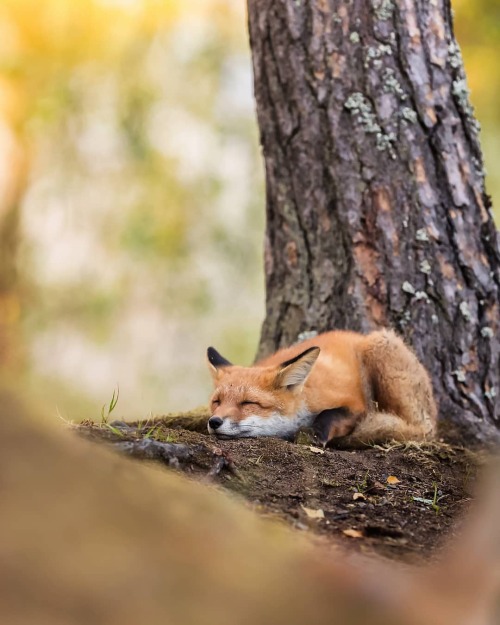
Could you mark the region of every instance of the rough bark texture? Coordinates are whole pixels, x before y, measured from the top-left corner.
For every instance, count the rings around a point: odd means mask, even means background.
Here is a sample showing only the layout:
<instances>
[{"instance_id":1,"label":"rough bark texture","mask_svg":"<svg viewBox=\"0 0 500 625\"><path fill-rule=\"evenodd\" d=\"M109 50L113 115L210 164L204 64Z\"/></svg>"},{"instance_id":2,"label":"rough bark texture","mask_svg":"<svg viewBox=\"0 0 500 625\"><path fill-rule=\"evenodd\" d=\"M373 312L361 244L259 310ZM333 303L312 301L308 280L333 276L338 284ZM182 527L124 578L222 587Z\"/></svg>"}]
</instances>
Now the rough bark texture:
<instances>
[{"instance_id":1,"label":"rough bark texture","mask_svg":"<svg viewBox=\"0 0 500 625\"><path fill-rule=\"evenodd\" d=\"M267 290L267 316L263 326L259 356L296 340L301 332L342 328L364 331L390 325L405 337L431 372L442 414L480 440L498 438L500 379L499 301L500 285L500 256L497 234L484 187L484 172L476 122L470 105L461 55L453 34L450 2L446 0L248 0L249 22L258 117L266 169L267 197L267 225L265 255Z\"/></svg>"}]
</instances>

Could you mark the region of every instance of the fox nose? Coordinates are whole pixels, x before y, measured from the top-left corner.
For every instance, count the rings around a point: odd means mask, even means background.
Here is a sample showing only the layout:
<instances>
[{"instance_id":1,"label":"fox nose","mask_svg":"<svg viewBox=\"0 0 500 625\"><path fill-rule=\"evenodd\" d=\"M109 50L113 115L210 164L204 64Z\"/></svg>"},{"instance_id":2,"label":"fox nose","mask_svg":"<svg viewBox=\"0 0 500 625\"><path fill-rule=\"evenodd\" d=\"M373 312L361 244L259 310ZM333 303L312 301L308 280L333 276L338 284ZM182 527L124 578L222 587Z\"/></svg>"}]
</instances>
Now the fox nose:
<instances>
[{"instance_id":1,"label":"fox nose","mask_svg":"<svg viewBox=\"0 0 500 625\"><path fill-rule=\"evenodd\" d=\"M209 427L215 430L219 428L223 423L223 419L219 417L211 417L208 422Z\"/></svg>"}]
</instances>

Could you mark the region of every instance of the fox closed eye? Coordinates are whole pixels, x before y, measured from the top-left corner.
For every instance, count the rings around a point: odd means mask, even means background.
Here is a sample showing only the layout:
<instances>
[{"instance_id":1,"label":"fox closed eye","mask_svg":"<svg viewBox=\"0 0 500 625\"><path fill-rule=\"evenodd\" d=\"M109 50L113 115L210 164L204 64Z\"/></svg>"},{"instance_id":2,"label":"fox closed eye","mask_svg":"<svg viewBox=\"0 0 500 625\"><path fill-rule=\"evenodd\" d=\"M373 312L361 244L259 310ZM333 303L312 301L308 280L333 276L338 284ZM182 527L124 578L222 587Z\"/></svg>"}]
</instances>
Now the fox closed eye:
<instances>
[{"instance_id":1,"label":"fox closed eye","mask_svg":"<svg viewBox=\"0 0 500 625\"><path fill-rule=\"evenodd\" d=\"M243 406L247 405L251 405L259 407L263 407L257 402L253 401L242 401L240 405Z\"/></svg>"}]
</instances>

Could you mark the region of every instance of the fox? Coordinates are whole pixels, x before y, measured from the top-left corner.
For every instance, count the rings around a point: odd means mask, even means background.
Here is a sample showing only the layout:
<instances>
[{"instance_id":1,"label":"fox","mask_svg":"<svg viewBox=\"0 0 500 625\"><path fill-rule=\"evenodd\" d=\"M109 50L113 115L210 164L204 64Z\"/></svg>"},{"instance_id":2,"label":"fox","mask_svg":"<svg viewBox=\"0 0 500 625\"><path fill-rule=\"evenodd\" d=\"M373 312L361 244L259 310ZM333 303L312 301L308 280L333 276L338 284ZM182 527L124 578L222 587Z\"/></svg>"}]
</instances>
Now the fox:
<instances>
[{"instance_id":1,"label":"fox","mask_svg":"<svg viewBox=\"0 0 500 625\"><path fill-rule=\"evenodd\" d=\"M207 359L215 388L210 400L209 433L221 438L273 436L293 440L299 430L310 427L322 446L357 447L396 441L425 441L435 437L438 412L429 375L412 350L392 330L384 329L365 334L343 330L333 330L280 350L249 367L235 366L211 346L207 351Z\"/></svg>"}]
</instances>

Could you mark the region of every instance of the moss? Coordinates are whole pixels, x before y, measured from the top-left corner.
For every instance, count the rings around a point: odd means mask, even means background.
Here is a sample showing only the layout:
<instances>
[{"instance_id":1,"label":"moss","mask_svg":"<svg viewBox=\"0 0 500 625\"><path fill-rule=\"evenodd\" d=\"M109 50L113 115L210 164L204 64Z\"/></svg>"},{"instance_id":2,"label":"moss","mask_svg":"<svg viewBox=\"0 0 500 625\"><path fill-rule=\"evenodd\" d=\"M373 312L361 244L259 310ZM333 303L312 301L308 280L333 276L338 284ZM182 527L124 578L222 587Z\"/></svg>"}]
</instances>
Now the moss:
<instances>
[{"instance_id":1,"label":"moss","mask_svg":"<svg viewBox=\"0 0 500 625\"><path fill-rule=\"evenodd\" d=\"M152 432L150 438L156 441L164 443L173 443L178 442L179 438L171 432L166 432L160 427Z\"/></svg>"}]
</instances>

